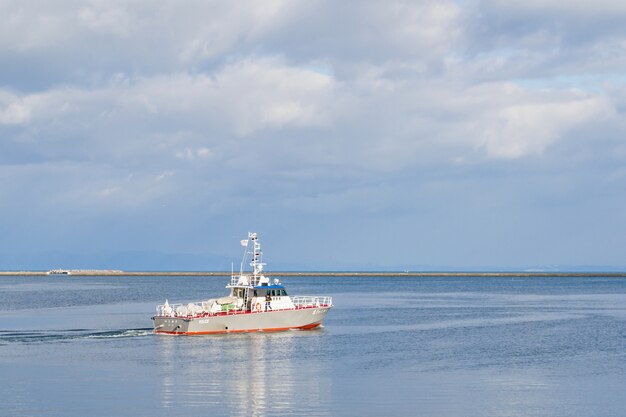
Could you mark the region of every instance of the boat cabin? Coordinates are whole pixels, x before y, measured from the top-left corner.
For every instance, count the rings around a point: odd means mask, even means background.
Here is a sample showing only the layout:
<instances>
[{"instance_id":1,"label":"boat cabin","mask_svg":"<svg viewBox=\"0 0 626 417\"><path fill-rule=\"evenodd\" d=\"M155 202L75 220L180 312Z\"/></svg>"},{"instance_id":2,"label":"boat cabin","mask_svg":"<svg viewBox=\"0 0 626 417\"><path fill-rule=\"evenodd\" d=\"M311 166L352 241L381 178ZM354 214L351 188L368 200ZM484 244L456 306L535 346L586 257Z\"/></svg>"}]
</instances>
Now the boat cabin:
<instances>
[{"instance_id":1,"label":"boat cabin","mask_svg":"<svg viewBox=\"0 0 626 417\"><path fill-rule=\"evenodd\" d=\"M293 308L295 307L284 286L280 284L274 284L270 285L265 282L260 285L254 286L239 286L241 285L230 286L231 290L230 297L237 300L232 303L242 309L245 305L245 310L254 312L278 310Z\"/></svg>"},{"instance_id":2,"label":"boat cabin","mask_svg":"<svg viewBox=\"0 0 626 417\"><path fill-rule=\"evenodd\" d=\"M291 308L294 308L293 302L287 293L284 286L279 284L272 285L261 285L253 287L251 302L251 311L262 311L279 310Z\"/></svg>"},{"instance_id":3,"label":"boat cabin","mask_svg":"<svg viewBox=\"0 0 626 417\"><path fill-rule=\"evenodd\" d=\"M257 286L253 288L253 295L256 297L265 297L268 293L274 300L274 297L278 297L287 296L287 294L284 285L263 285L261 286Z\"/></svg>"}]
</instances>

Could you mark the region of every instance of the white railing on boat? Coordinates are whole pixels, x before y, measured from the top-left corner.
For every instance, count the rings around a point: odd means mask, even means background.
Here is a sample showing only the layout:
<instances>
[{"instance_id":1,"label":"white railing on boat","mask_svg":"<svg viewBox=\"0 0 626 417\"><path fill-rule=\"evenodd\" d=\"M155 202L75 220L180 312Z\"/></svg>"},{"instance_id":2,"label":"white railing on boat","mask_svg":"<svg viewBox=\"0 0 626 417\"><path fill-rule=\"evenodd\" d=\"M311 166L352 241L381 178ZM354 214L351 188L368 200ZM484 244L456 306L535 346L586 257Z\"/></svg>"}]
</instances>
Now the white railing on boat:
<instances>
[{"instance_id":1,"label":"white railing on boat","mask_svg":"<svg viewBox=\"0 0 626 417\"><path fill-rule=\"evenodd\" d=\"M221 306L221 310L216 312L211 312L211 305L214 303L201 302L195 302L197 303L158 305L156 307L156 316L161 317L187 318L194 317L199 317L217 314L240 314L246 312L242 307L238 307L232 304L226 304Z\"/></svg>"},{"instance_id":2,"label":"white railing on boat","mask_svg":"<svg viewBox=\"0 0 626 417\"><path fill-rule=\"evenodd\" d=\"M291 298L293 303L296 308L317 307L328 307L332 306L332 297L326 296L293 296Z\"/></svg>"},{"instance_id":3,"label":"white railing on boat","mask_svg":"<svg viewBox=\"0 0 626 417\"><path fill-rule=\"evenodd\" d=\"M249 281L248 277L245 275L232 275L231 278L230 285L233 286L240 285L242 284L247 285Z\"/></svg>"},{"instance_id":4,"label":"white railing on boat","mask_svg":"<svg viewBox=\"0 0 626 417\"><path fill-rule=\"evenodd\" d=\"M193 303L183 304L169 304L157 305L156 310L156 316L161 317L177 317L181 318L202 317L209 315L222 314L242 314L250 312L243 307L230 304L221 305L221 311L214 311L210 310L215 300L206 300ZM294 307L280 308L282 310L322 307L332 307L332 297L326 296L292 296L291 299ZM272 311L278 311L276 308ZM256 310L254 312L261 312Z\"/></svg>"},{"instance_id":5,"label":"white railing on boat","mask_svg":"<svg viewBox=\"0 0 626 417\"><path fill-rule=\"evenodd\" d=\"M157 305L156 310L157 316L176 317L185 317L189 315L189 312L187 307L189 304L193 304L198 305L195 303L191 303L187 304L179 304Z\"/></svg>"}]
</instances>

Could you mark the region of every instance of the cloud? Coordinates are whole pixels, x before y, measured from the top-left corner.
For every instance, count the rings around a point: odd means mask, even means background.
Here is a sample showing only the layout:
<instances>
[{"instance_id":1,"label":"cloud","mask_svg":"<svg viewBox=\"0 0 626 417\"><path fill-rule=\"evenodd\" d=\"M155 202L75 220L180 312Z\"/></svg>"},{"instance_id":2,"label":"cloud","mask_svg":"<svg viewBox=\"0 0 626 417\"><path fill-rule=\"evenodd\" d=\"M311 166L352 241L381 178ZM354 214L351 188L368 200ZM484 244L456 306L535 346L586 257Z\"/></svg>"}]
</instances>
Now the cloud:
<instances>
[{"instance_id":1,"label":"cloud","mask_svg":"<svg viewBox=\"0 0 626 417\"><path fill-rule=\"evenodd\" d=\"M211 156L223 161L237 153L240 146L251 147L249 142L236 143L227 138L260 136L287 129L318 129L320 133L313 143L301 143L288 158L316 157L318 161L333 164L335 154L342 154L341 163L372 169L400 169L419 161L421 153L448 148L454 152L453 160L469 158L476 148L484 148L491 158L508 158L540 154L569 130L615 114L611 102L605 95L564 90L537 90L513 83L483 83L460 89L458 83L425 82L421 76L412 74L397 76L402 67L392 63L383 66L367 64L355 69L356 76L349 81L339 82L330 74L321 73L312 67L295 66L280 58L247 57L215 69L214 73L178 73L148 77L129 77L117 74L97 89L59 87L39 93L18 95L6 92L2 122L24 124L24 132L40 130L44 125L53 135L41 144L40 155L49 152L49 157L68 157L58 149L56 137L67 143L76 141L73 137L82 136L80 146L66 149L80 158L81 148L99 146L103 158L131 157L139 148L151 149L144 157L163 159L172 154L179 160L203 159ZM266 139L264 143L269 156L273 146L284 146L284 141L274 144ZM126 128L130 123L134 127L130 133ZM107 132L117 132L114 139ZM352 146L358 136L359 146ZM290 152L288 147L277 153Z\"/></svg>"},{"instance_id":2,"label":"cloud","mask_svg":"<svg viewBox=\"0 0 626 417\"><path fill-rule=\"evenodd\" d=\"M8 1L0 4L0 127L0 206L10 212L11 202L39 213L43 225L53 224L45 216L84 212L85 226L120 217L137 226L137 246L142 244L140 234L171 225L187 231L179 240L187 243L200 222L242 228L240 218L280 228L278 219L291 225L285 235L310 222L312 238L325 243L320 230L346 237L366 229L391 239L408 231L463 236L463 224L496 240L504 238L500 230L529 230L544 213L528 200L569 207L571 218L589 217L602 210L617 224L625 223L610 207L622 207L622 198L614 192L592 211L582 202L575 184L585 182L588 193L619 189L623 182L624 150L623 131L626 36L623 7L617 2L571 2L433 1L347 2L325 1L219 2L191 1L182 6L164 2L84 2L60 0L52 5ZM391 259L399 251L380 246L381 255ZM483 236L484 248L501 249ZM438 239L442 252L452 240ZM441 255L426 247L432 257Z\"/></svg>"},{"instance_id":3,"label":"cloud","mask_svg":"<svg viewBox=\"0 0 626 417\"><path fill-rule=\"evenodd\" d=\"M127 38L131 31L133 21L135 16L131 16L128 10L119 5L105 5L101 3L92 3L79 9L77 15L77 20L80 25L92 32L119 37Z\"/></svg>"},{"instance_id":4,"label":"cloud","mask_svg":"<svg viewBox=\"0 0 626 417\"><path fill-rule=\"evenodd\" d=\"M493 7L501 9L509 9L511 14L518 13L521 11L544 13L554 13L587 16L603 16L626 15L626 7L623 3L610 0L602 0L596 1L592 4L584 0L532 0L521 3L512 3L501 0L491 0L486 3L486 8Z\"/></svg>"},{"instance_id":5,"label":"cloud","mask_svg":"<svg viewBox=\"0 0 626 417\"><path fill-rule=\"evenodd\" d=\"M513 85L503 84L472 89L470 94L481 96L480 103L482 111L475 120L469 121L469 130L474 136L475 145L486 150L488 157L509 159L542 154L547 147L564 138L566 134L576 128L602 120L607 120L615 115L614 105L605 97L598 95L584 94L580 92L544 91L528 91Z\"/></svg>"},{"instance_id":6,"label":"cloud","mask_svg":"<svg viewBox=\"0 0 626 417\"><path fill-rule=\"evenodd\" d=\"M184 150L180 150L176 152L176 157L183 160L191 161L198 158L207 158L212 155L212 151L209 148L203 147L197 149L185 148Z\"/></svg>"},{"instance_id":7,"label":"cloud","mask_svg":"<svg viewBox=\"0 0 626 417\"><path fill-rule=\"evenodd\" d=\"M27 104L9 94L0 94L5 97L0 97L0 119L0 124L4 124L8 125L15 124L21 124L27 122L30 118L30 109Z\"/></svg>"},{"instance_id":8,"label":"cloud","mask_svg":"<svg viewBox=\"0 0 626 417\"><path fill-rule=\"evenodd\" d=\"M175 173L174 171L166 171L159 174L155 177L155 181L160 182L158 181L162 181L176 174Z\"/></svg>"},{"instance_id":9,"label":"cloud","mask_svg":"<svg viewBox=\"0 0 626 417\"><path fill-rule=\"evenodd\" d=\"M607 117L613 114L613 110L609 104L596 98L563 103L557 103L516 105L503 109L498 113L497 122L491 127L485 122L485 147L489 156L511 158L526 156L533 153L541 154L547 146L562 138L563 133L598 117Z\"/></svg>"},{"instance_id":10,"label":"cloud","mask_svg":"<svg viewBox=\"0 0 626 417\"><path fill-rule=\"evenodd\" d=\"M61 87L35 93L14 94L3 91L0 112L0 122L6 124L21 124L20 137L28 136L38 143L37 153L45 158L89 158L89 149L99 148L99 158L113 158L120 155L128 156L145 147L153 149L145 157L153 157L152 153L168 151L171 146L178 158L190 159L190 155L203 158L214 154L215 136L247 136L259 131L296 127L322 127L328 125L332 119L335 83L331 76L295 66L274 58L247 58L219 69L213 74L176 73L151 77L128 77L116 75L107 83L96 88ZM150 147L150 135L173 131L190 131L187 137L179 137L168 145L163 142ZM14 146L28 146L15 137ZM36 134L45 128L48 134L44 136Z\"/></svg>"},{"instance_id":11,"label":"cloud","mask_svg":"<svg viewBox=\"0 0 626 417\"><path fill-rule=\"evenodd\" d=\"M97 194L98 196L103 198L107 198L117 193L121 190L121 187L117 186L111 186L113 187L108 187L103 190L99 191Z\"/></svg>"}]
</instances>

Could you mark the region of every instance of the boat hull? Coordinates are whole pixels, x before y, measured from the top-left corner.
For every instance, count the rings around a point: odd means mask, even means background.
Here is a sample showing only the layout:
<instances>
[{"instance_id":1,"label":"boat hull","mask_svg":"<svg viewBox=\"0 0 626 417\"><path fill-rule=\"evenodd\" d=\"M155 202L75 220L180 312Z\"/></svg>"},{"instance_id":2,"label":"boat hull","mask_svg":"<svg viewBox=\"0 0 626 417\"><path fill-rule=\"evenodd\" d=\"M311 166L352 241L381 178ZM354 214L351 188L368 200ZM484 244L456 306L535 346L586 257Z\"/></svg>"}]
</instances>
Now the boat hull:
<instances>
[{"instance_id":1,"label":"boat hull","mask_svg":"<svg viewBox=\"0 0 626 417\"><path fill-rule=\"evenodd\" d=\"M155 333L160 334L185 335L195 335L263 331L281 331L293 329L311 329L320 326L331 307L311 307L307 308L259 312L251 312L236 314L212 315L204 317L187 318L158 316L153 317Z\"/></svg>"}]
</instances>

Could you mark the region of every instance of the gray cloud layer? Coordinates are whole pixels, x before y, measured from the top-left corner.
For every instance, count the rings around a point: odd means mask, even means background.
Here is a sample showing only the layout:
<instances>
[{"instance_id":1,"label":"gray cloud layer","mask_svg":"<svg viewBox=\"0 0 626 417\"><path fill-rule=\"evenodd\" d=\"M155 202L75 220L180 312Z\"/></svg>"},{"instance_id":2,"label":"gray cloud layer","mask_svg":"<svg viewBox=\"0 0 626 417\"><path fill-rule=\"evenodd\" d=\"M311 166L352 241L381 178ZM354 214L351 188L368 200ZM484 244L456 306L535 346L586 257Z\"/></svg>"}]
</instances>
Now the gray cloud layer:
<instances>
[{"instance_id":1,"label":"gray cloud layer","mask_svg":"<svg viewBox=\"0 0 626 417\"><path fill-rule=\"evenodd\" d=\"M5 234L3 268L32 266L32 252L47 260L61 259L55 253L73 253L76 263L101 263L123 251L232 255L224 243L253 228L266 232L278 260L315 268L364 265L520 266L542 264L623 264L625 159L624 122L626 50L625 7L618 2L529 1L514 4L498 1L433 1L347 2L281 0L266 2L188 2L183 6L169 2L3 2L0 6L0 207ZM298 244L316 255L299 254ZM146 260L130 267L150 268Z\"/></svg>"}]
</instances>

